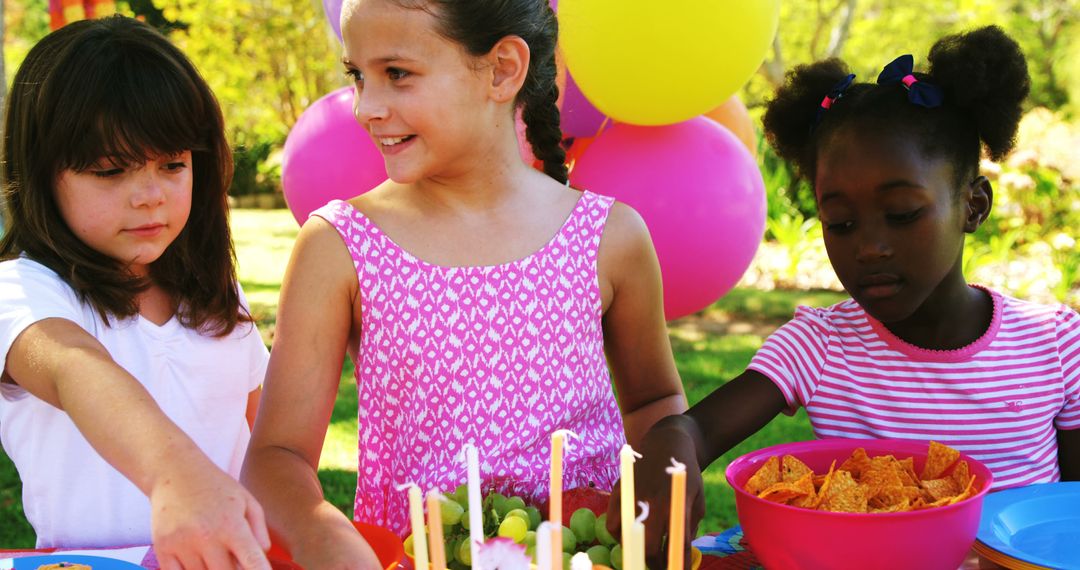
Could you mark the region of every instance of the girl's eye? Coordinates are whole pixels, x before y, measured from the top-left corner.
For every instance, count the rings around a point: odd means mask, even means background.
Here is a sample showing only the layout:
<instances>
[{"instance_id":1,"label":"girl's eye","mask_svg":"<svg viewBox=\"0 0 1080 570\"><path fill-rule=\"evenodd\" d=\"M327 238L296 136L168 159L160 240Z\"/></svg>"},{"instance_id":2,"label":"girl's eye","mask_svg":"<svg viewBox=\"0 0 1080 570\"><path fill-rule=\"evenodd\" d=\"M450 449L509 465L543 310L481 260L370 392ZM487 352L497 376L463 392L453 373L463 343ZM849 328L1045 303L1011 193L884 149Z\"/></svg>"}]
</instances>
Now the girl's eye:
<instances>
[{"instance_id":1,"label":"girl's eye","mask_svg":"<svg viewBox=\"0 0 1080 570\"><path fill-rule=\"evenodd\" d=\"M410 75L408 71L398 68L391 67L387 69L387 75L391 80L396 81L404 78Z\"/></svg>"},{"instance_id":2,"label":"girl's eye","mask_svg":"<svg viewBox=\"0 0 1080 570\"><path fill-rule=\"evenodd\" d=\"M854 223L849 221L850 222L828 223L823 220L822 223L825 230L832 233L842 234L848 232L854 227Z\"/></svg>"},{"instance_id":3,"label":"girl's eye","mask_svg":"<svg viewBox=\"0 0 1080 570\"><path fill-rule=\"evenodd\" d=\"M178 171L182 170L187 167L187 163L182 161L173 161L175 162L170 162L165 165L165 169L169 171Z\"/></svg>"},{"instance_id":4,"label":"girl's eye","mask_svg":"<svg viewBox=\"0 0 1080 570\"><path fill-rule=\"evenodd\" d=\"M92 169L91 171L94 176L100 178L108 178L120 175L125 171L120 168L102 168L100 169Z\"/></svg>"},{"instance_id":5,"label":"girl's eye","mask_svg":"<svg viewBox=\"0 0 1080 570\"><path fill-rule=\"evenodd\" d=\"M354 82L359 83L363 81L363 74L359 70L350 68L345 70L344 74L348 77Z\"/></svg>"},{"instance_id":6,"label":"girl's eye","mask_svg":"<svg viewBox=\"0 0 1080 570\"><path fill-rule=\"evenodd\" d=\"M911 211L895 214L887 214L886 218L889 222L901 224L909 223L918 218L922 211L922 207Z\"/></svg>"}]
</instances>

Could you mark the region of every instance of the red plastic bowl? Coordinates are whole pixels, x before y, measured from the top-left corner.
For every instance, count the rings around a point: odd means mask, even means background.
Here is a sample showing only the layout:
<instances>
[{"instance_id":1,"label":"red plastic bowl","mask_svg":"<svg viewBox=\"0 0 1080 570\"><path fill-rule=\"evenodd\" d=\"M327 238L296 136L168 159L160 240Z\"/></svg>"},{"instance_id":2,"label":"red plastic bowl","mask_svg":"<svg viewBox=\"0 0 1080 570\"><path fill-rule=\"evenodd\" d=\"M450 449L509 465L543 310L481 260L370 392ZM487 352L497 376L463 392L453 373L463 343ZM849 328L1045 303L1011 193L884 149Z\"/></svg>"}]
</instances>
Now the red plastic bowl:
<instances>
[{"instance_id":1,"label":"red plastic bowl","mask_svg":"<svg viewBox=\"0 0 1080 570\"><path fill-rule=\"evenodd\" d=\"M388 530L378 526L352 521L353 525L365 539L374 551L380 562L386 570L397 568L404 555L404 550L402 542L395 534ZM276 570L288 570L301 568L292 561L290 553L276 541L272 540L272 545L267 554L272 566Z\"/></svg>"},{"instance_id":2,"label":"red plastic bowl","mask_svg":"<svg viewBox=\"0 0 1080 570\"><path fill-rule=\"evenodd\" d=\"M770 456L790 454L800 459L818 474L827 472L834 459L838 465L858 447L863 447L869 456L893 454L898 460L913 456L916 473L921 472L928 450L928 442L893 440L825 439L772 446L739 457L726 468L726 479L735 491L737 512L746 539L756 557L770 570L802 569L953 570L959 567L974 543L984 498L992 482L992 474L985 465L963 454L980 490L975 496L952 505L916 511L892 513L838 513L805 509L764 500L744 491L744 484Z\"/></svg>"}]
</instances>

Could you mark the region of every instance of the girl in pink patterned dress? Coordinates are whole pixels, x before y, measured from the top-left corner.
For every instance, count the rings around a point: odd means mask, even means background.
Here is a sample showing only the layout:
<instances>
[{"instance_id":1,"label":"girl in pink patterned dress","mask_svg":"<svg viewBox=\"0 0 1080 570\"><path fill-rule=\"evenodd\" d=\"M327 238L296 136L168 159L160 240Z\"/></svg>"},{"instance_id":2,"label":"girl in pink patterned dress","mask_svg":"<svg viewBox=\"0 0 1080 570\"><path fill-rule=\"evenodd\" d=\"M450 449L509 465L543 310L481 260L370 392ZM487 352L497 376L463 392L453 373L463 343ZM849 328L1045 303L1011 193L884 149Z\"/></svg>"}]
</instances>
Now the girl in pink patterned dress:
<instances>
[{"instance_id":1,"label":"girl in pink patterned dress","mask_svg":"<svg viewBox=\"0 0 1080 570\"><path fill-rule=\"evenodd\" d=\"M625 439L635 442L660 416L685 410L685 400L665 331L658 263L642 218L611 199L567 188L555 82L556 21L547 0L480 1L354 0L343 6L344 65L356 84L354 114L382 150L390 180L360 197L331 203L316 212L302 228L283 284L277 333L262 403L243 477L267 510L268 521L303 565L311 567L375 567L370 551L342 514L324 500L315 472L346 351L355 364L359 395L359 453L355 518L407 534L407 497L393 487L406 482L449 491L466 480L461 447L470 442L479 448L483 489L543 500L547 486L551 432L567 428L581 436L566 460L564 486L611 488L618 476L616 456ZM520 108L534 154L545 163L541 174L519 158L513 118Z\"/></svg>"}]
</instances>

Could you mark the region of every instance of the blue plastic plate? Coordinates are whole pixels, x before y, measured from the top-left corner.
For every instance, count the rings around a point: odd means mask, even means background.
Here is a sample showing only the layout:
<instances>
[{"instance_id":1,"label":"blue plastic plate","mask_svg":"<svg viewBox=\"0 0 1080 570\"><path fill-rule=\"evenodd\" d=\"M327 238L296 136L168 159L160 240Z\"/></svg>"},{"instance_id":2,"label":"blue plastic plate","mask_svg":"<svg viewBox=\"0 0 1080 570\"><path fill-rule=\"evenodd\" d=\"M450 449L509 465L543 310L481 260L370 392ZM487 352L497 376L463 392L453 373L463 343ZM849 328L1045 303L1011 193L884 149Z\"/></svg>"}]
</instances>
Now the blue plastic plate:
<instances>
[{"instance_id":1,"label":"blue plastic plate","mask_svg":"<svg viewBox=\"0 0 1080 570\"><path fill-rule=\"evenodd\" d=\"M39 566L60 563L81 564L89 566L94 570L142 570L142 567L128 562L104 557L83 555L48 554L44 555L22 557L13 559L13 570L36 570Z\"/></svg>"},{"instance_id":2,"label":"blue plastic plate","mask_svg":"<svg viewBox=\"0 0 1080 570\"><path fill-rule=\"evenodd\" d=\"M1080 482L1064 482L1025 486L987 494L984 501L977 539L985 545L1008 556L1031 564L1053 568L1080 568Z\"/></svg>"}]
</instances>

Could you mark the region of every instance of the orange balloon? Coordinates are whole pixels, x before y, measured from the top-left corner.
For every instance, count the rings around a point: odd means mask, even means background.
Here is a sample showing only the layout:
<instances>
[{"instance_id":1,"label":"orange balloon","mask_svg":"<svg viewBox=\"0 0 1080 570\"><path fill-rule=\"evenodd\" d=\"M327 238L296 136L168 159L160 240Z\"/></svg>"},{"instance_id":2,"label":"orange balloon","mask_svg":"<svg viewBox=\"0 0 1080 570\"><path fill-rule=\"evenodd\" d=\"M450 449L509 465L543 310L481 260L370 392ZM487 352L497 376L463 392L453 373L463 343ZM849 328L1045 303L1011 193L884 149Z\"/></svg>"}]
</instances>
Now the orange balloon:
<instances>
[{"instance_id":1,"label":"orange balloon","mask_svg":"<svg viewBox=\"0 0 1080 570\"><path fill-rule=\"evenodd\" d=\"M728 129L748 148L752 156L756 157L757 137L755 129L745 106L737 95L733 95L720 106L710 111L704 115Z\"/></svg>"}]
</instances>

